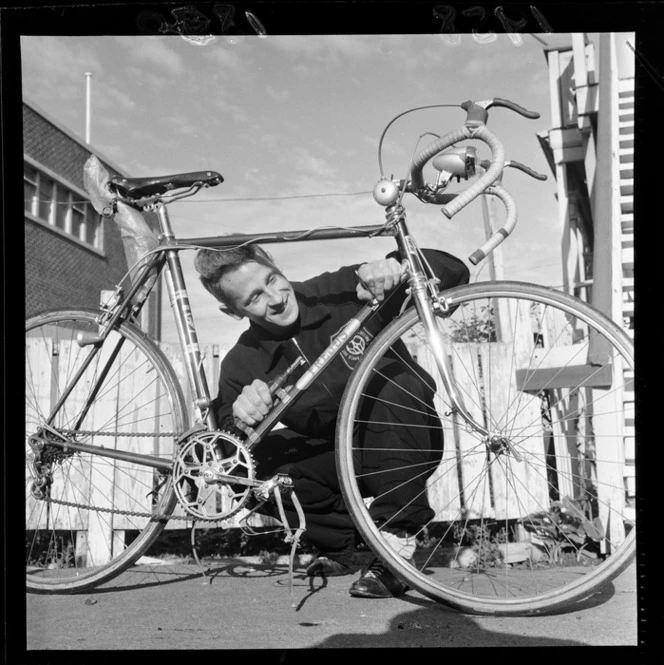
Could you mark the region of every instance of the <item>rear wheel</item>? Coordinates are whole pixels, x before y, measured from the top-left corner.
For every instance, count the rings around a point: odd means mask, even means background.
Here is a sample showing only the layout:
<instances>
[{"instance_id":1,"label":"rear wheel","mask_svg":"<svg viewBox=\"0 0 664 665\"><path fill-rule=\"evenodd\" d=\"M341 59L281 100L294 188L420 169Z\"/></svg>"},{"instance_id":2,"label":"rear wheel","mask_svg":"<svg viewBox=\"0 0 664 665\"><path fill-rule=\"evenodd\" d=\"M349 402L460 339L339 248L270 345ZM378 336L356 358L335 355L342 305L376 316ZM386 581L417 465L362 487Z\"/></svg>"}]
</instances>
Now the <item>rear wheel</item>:
<instances>
[{"instance_id":1,"label":"rear wheel","mask_svg":"<svg viewBox=\"0 0 664 665\"><path fill-rule=\"evenodd\" d=\"M460 287L444 293L453 314L435 317L450 360L456 387L472 417L490 434L481 434L454 413L416 310L409 310L376 337L346 388L337 433L337 460L345 501L364 539L395 573L419 592L466 612L507 615L540 613L564 607L593 593L629 565L635 552L634 495L633 382L633 344L623 330L583 302L555 291L523 283L501 282ZM416 548L413 558L407 561L388 544L389 533L405 538Z\"/></svg>"},{"instance_id":2,"label":"rear wheel","mask_svg":"<svg viewBox=\"0 0 664 665\"><path fill-rule=\"evenodd\" d=\"M114 577L137 560L160 534L176 503L170 474L136 460L128 461L66 448L56 443L68 441L121 452L140 453L171 461L177 437L186 429L187 415L181 390L170 365L156 345L137 328L126 323L112 333L99 345L78 345L78 333L96 334L98 311L76 310L45 313L27 321L25 366L26 394L26 554L27 590L37 593L84 591ZM49 414L63 397L65 388L80 370L81 377L49 422ZM93 387L104 377L96 393ZM92 352L92 362L83 365Z\"/></svg>"}]
</instances>

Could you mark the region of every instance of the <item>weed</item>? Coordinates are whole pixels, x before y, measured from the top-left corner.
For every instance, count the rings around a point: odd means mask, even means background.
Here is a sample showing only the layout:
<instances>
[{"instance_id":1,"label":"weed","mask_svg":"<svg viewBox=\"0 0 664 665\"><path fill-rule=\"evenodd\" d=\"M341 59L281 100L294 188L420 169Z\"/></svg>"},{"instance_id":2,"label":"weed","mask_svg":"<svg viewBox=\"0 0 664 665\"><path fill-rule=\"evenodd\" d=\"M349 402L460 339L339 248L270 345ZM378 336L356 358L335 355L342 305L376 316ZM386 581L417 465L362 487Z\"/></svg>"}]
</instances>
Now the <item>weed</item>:
<instances>
[{"instance_id":1,"label":"weed","mask_svg":"<svg viewBox=\"0 0 664 665\"><path fill-rule=\"evenodd\" d=\"M503 527L492 533L491 525L483 523L481 524L457 524L454 528L455 539L459 546L470 547L475 554L474 567L481 569L503 565L503 553L499 545L508 542L507 530Z\"/></svg>"},{"instance_id":2,"label":"weed","mask_svg":"<svg viewBox=\"0 0 664 665\"><path fill-rule=\"evenodd\" d=\"M275 565L280 555L277 552L265 550L261 550L258 555L262 565L271 566Z\"/></svg>"}]
</instances>

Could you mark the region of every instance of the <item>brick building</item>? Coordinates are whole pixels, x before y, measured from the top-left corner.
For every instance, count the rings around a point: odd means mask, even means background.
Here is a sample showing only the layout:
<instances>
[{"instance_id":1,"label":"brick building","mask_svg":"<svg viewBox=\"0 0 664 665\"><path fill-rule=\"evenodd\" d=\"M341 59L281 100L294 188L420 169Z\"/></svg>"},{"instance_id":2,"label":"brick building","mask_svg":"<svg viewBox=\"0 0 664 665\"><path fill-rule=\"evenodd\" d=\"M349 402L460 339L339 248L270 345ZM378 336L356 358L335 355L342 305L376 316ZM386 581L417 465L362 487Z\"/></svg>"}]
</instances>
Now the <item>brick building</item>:
<instances>
[{"instance_id":1,"label":"brick building","mask_svg":"<svg viewBox=\"0 0 664 665\"><path fill-rule=\"evenodd\" d=\"M51 309L99 306L102 291L113 289L127 272L127 263L119 230L113 222L102 218L94 209L83 187L83 168L88 157L94 153L111 174L125 175L104 157L32 104L23 102L25 256L25 317ZM160 296L156 288L143 315L143 326L158 340L160 325Z\"/></svg>"}]
</instances>

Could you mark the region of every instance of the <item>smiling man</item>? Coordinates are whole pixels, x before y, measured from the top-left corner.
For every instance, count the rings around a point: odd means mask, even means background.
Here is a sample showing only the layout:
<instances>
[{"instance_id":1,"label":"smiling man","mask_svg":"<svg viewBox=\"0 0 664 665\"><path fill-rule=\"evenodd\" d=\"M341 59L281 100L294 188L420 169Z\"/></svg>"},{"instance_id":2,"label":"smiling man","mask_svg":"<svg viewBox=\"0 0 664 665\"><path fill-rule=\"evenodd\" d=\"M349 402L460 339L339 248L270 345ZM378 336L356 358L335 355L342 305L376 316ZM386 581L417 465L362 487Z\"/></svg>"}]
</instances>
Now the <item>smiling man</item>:
<instances>
[{"instance_id":1,"label":"smiling man","mask_svg":"<svg viewBox=\"0 0 664 665\"><path fill-rule=\"evenodd\" d=\"M290 475L307 520L306 538L321 552L307 570L308 575L345 575L354 572L352 559L357 535L341 494L334 456L335 430L339 407L349 377L371 339L397 314L405 298L404 270L397 254L359 265L346 266L299 283L289 281L265 250L255 244L229 250L199 250L194 264L206 289L219 301L220 310L237 319L248 318L250 325L222 361L218 394L213 404L219 428L235 431L236 423L254 427L266 417L273 402L268 383L300 357L305 363L292 377L294 381L325 350L335 333L373 297L381 301L392 294L378 313L359 331L321 375L290 407L281 420L285 428L274 430L253 449L258 478L268 478L278 472ZM433 471L443 452L442 428L435 414L432 392L415 379L403 362L391 359L381 369L391 378L378 388L380 397L367 415L369 422L389 422L381 411L403 408L415 413L413 427L399 433L368 425L363 432L363 472L367 474L366 495L375 497L370 508L373 520L390 523L388 538L395 550L408 559L414 554L416 530L434 515L426 499L426 473L414 478L405 471L414 455L426 455ZM356 597L382 598L402 595L406 587L376 559L350 587L350 593ZM468 269L456 258L441 251L423 250L443 289L468 282ZM293 507L286 504L288 520L296 519ZM264 513L276 516L272 504L264 504ZM431 406L428 414L417 407L423 402ZM401 358L410 358L404 348Z\"/></svg>"}]
</instances>

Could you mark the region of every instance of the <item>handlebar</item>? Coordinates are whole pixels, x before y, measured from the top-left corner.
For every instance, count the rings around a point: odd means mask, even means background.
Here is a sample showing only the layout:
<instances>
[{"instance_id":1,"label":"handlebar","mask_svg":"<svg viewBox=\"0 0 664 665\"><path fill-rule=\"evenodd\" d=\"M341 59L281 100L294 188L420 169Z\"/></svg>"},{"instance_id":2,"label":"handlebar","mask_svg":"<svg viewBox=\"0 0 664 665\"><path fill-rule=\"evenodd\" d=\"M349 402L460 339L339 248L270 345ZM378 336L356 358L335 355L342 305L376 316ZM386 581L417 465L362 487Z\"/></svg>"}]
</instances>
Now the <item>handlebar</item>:
<instances>
[{"instance_id":1,"label":"handlebar","mask_svg":"<svg viewBox=\"0 0 664 665\"><path fill-rule=\"evenodd\" d=\"M505 167L511 167L520 170L534 178L543 181L547 181L547 176L538 172L531 168L521 163L514 160L510 160L505 162ZM479 164L484 168L488 168L490 164L488 160L483 160Z\"/></svg>"},{"instance_id":2,"label":"handlebar","mask_svg":"<svg viewBox=\"0 0 664 665\"><path fill-rule=\"evenodd\" d=\"M514 200L508 192L499 185L493 185L487 189L487 193L492 194L500 198L505 206L506 212L506 219L504 225L500 228L479 248L468 257L469 261L475 266L506 239L515 227L517 220L517 209Z\"/></svg>"},{"instance_id":3,"label":"handlebar","mask_svg":"<svg viewBox=\"0 0 664 665\"><path fill-rule=\"evenodd\" d=\"M488 109L495 107L507 108L529 119L536 119L540 117L539 113L528 110L512 101L500 97L489 100L477 102L469 100L459 105L466 113L466 119L463 126L430 143L412 159L407 181L399 183L398 187L389 188L390 181L382 178L374 190L374 197L377 202L387 207L393 205L406 192L412 193L426 203L442 203L441 212L450 219L473 200L483 193L497 196L504 204L507 216L504 225L485 243L468 258L474 266L498 246L512 231L516 223L517 215L515 202L500 184L504 167L511 166L539 180L547 180L546 176L516 161L506 162L504 144L485 126L488 119ZM468 153L461 155L454 151L461 172L448 173L449 179L435 187L426 183L423 176L423 169L430 160L457 143L468 139L479 140L488 145L491 151L491 159L480 162L484 173L468 187L457 194L441 194L452 175L466 179L475 174L474 164L468 164Z\"/></svg>"},{"instance_id":4,"label":"handlebar","mask_svg":"<svg viewBox=\"0 0 664 665\"><path fill-rule=\"evenodd\" d=\"M446 148L462 140L471 139L478 139L484 141L491 149L492 157L490 166L478 180L465 190L460 193L450 202L441 208L442 212L450 219L481 193L499 177L502 172L505 159L505 151L499 140L484 126L478 126L474 129L465 125L463 127L433 142L414 159L410 173L410 183L413 190L424 188L423 169L430 159Z\"/></svg>"}]
</instances>

